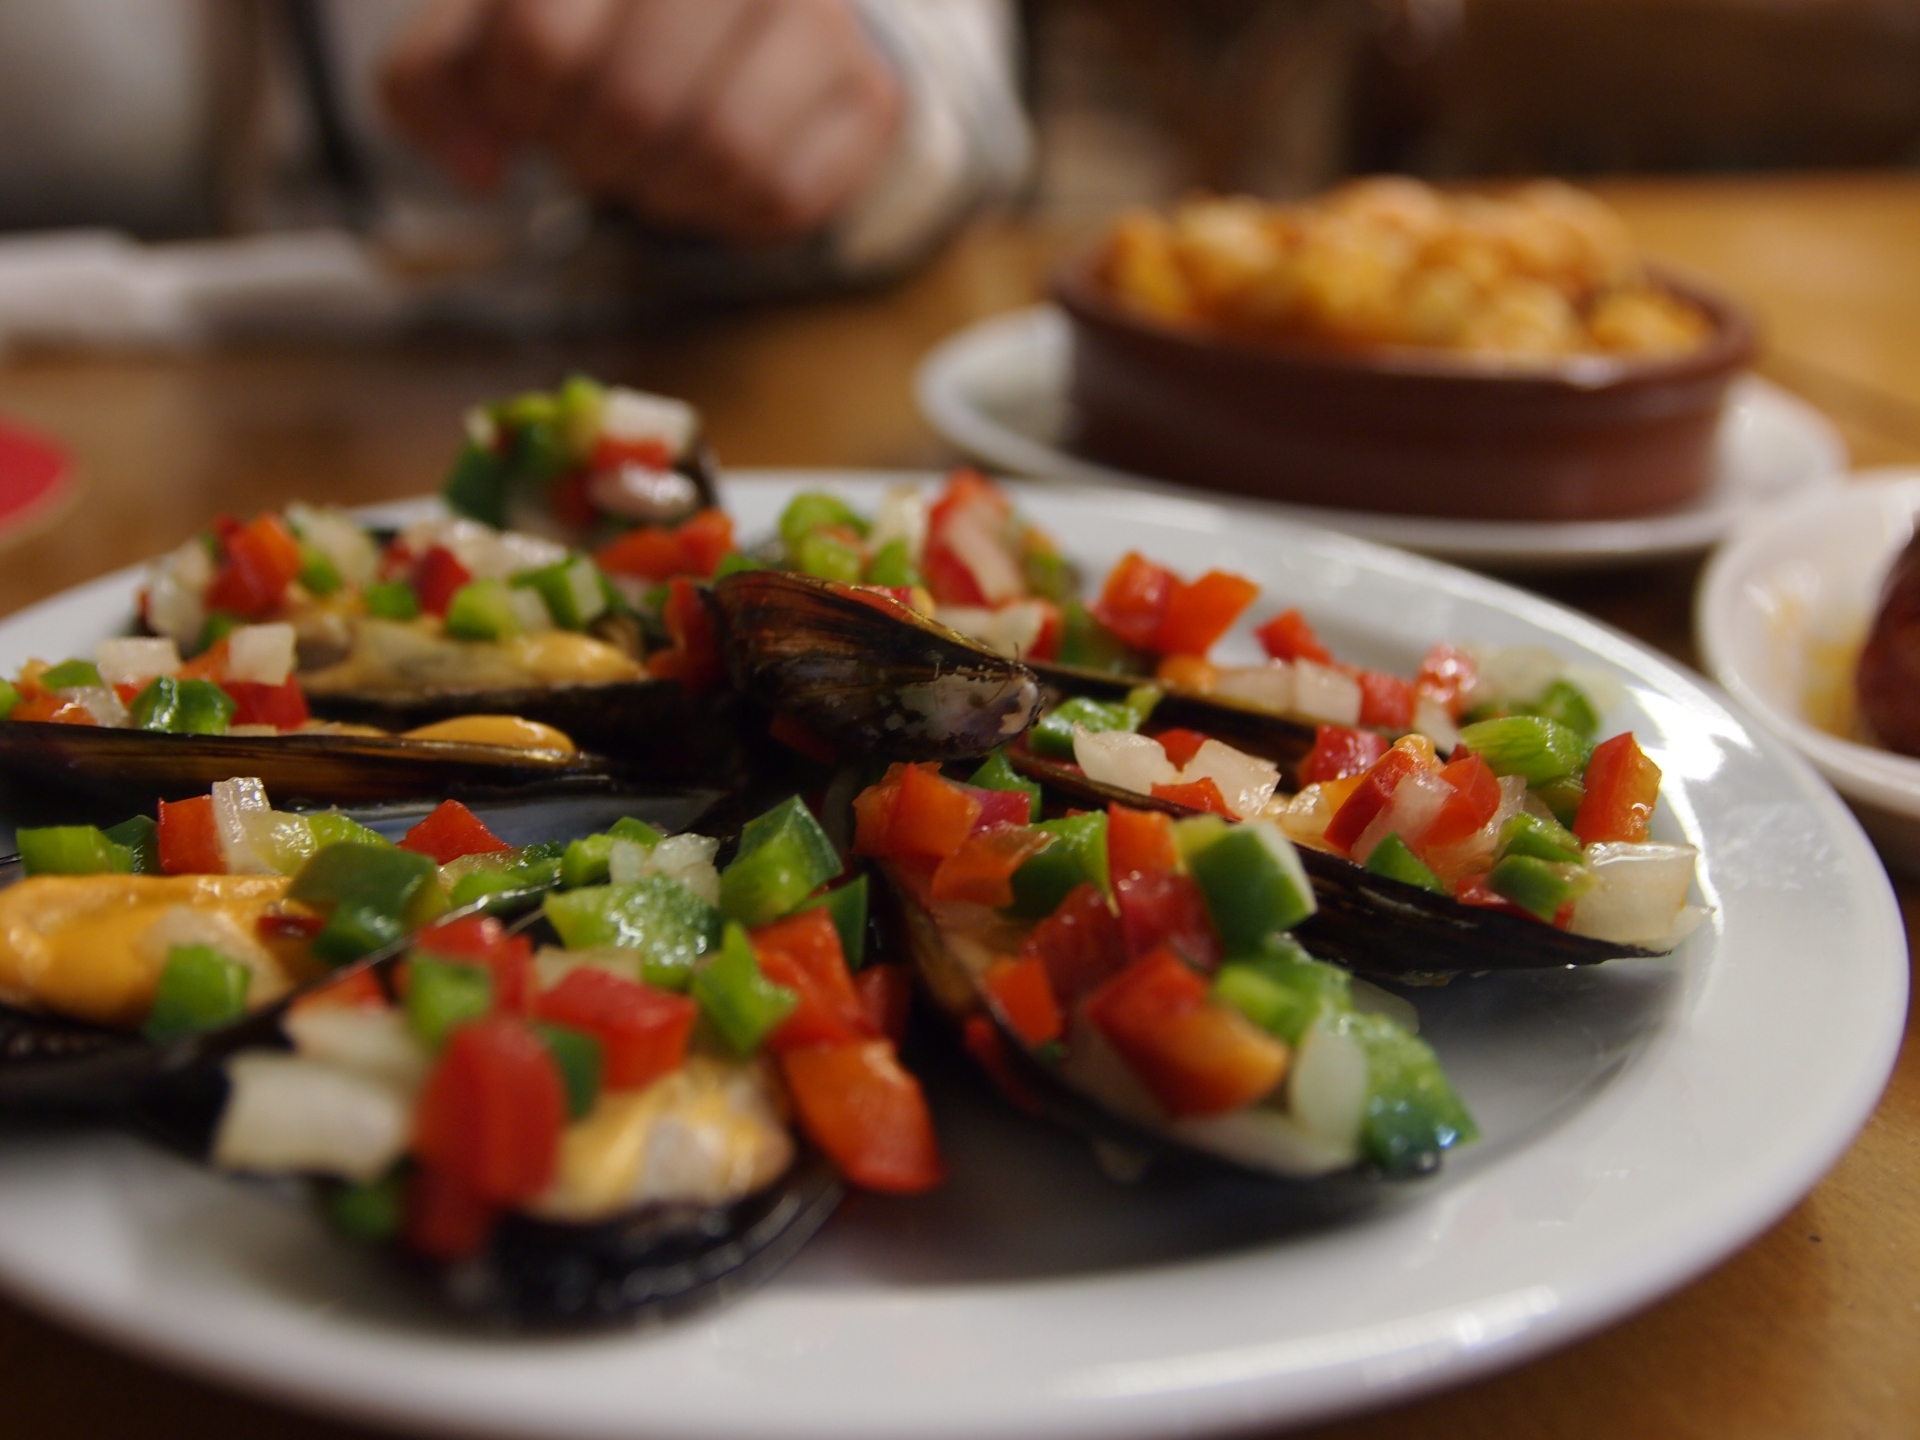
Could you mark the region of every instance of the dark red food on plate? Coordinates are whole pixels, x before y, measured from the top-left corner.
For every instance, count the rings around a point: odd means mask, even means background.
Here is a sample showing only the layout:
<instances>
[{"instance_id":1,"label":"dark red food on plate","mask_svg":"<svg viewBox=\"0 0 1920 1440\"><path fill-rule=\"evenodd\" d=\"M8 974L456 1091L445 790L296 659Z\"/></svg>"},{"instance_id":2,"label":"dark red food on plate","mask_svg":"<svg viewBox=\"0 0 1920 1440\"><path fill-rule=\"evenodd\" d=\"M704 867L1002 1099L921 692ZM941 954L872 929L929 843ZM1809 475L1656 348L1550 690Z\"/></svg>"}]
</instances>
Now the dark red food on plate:
<instances>
[{"instance_id":1,"label":"dark red food on plate","mask_svg":"<svg viewBox=\"0 0 1920 1440\"><path fill-rule=\"evenodd\" d=\"M1916 536L1895 560L1883 588L1880 605L1859 661L1856 677L1859 716L1882 746L1901 753L1920 756L1920 536Z\"/></svg>"}]
</instances>

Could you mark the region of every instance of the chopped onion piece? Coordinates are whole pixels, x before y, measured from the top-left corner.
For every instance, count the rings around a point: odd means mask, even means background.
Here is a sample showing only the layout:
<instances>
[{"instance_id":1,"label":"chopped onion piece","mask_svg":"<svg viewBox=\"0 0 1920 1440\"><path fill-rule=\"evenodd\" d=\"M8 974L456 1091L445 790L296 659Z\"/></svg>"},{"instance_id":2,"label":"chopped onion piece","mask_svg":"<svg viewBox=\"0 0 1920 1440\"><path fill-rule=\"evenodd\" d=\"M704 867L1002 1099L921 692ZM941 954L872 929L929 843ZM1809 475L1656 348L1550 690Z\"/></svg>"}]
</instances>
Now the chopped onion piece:
<instances>
[{"instance_id":1,"label":"chopped onion piece","mask_svg":"<svg viewBox=\"0 0 1920 1440\"><path fill-rule=\"evenodd\" d=\"M1338 670L1306 660L1293 661L1294 679L1294 710L1302 716L1320 723L1350 726L1359 724L1362 696L1359 682Z\"/></svg>"},{"instance_id":2,"label":"chopped onion piece","mask_svg":"<svg viewBox=\"0 0 1920 1440\"><path fill-rule=\"evenodd\" d=\"M1114 786L1138 794L1149 795L1154 784L1177 784L1180 775L1157 740L1129 732L1094 732L1077 724L1073 732L1075 759L1091 781Z\"/></svg>"},{"instance_id":3,"label":"chopped onion piece","mask_svg":"<svg viewBox=\"0 0 1920 1440\"><path fill-rule=\"evenodd\" d=\"M997 605L1022 596L1026 588L1024 573L998 533L1000 514L991 504L975 503L959 510L946 522L942 538L971 573L988 604Z\"/></svg>"},{"instance_id":4,"label":"chopped onion piece","mask_svg":"<svg viewBox=\"0 0 1920 1440\"><path fill-rule=\"evenodd\" d=\"M417 1093L430 1070L433 1057L412 1032L401 1012L396 1009L333 1005L321 1007L295 1007L281 1025L300 1056L376 1081L410 1097Z\"/></svg>"},{"instance_id":5,"label":"chopped onion piece","mask_svg":"<svg viewBox=\"0 0 1920 1440\"><path fill-rule=\"evenodd\" d=\"M642 982L643 952L636 948L605 947L566 949L554 946L544 946L535 952L533 964L535 982L539 990L551 989L574 969L585 968L598 969L635 982Z\"/></svg>"},{"instance_id":6,"label":"chopped onion piece","mask_svg":"<svg viewBox=\"0 0 1920 1440\"><path fill-rule=\"evenodd\" d=\"M1476 652L1477 680L1474 697L1476 703L1502 703L1512 706L1529 705L1539 699L1553 683L1565 674L1565 662L1555 652L1539 647L1506 647Z\"/></svg>"},{"instance_id":7,"label":"chopped onion piece","mask_svg":"<svg viewBox=\"0 0 1920 1440\"><path fill-rule=\"evenodd\" d=\"M379 550L371 535L345 511L332 507L318 507L296 502L287 507L285 514L295 533L330 561L345 586L359 589L377 578L380 560Z\"/></svg>"},{"instance_id":8,"label":"chopped onion piece","mask_svg":"<svg viewBox=\"0 0 1920 1440\"><path fill-rule=\"evenodd\" d=\"M229 672L233 680L275 686L283 685L295 666L296 638L294 627L289 622L241 626L229 634Z\"/></svg>"},{"instance_id":9,"label":"chopped onion piece","mask_svg":"<svg viewBox=\"0 0 1920 1440\"><path fill-rule=\"evenodd\" d=\"M1279 782L1279 769L1273 762L1246 754L1217 740L1207 738L1180 772L1179 783L1195 783L1204 778L1213 780L1227 806L1242 820L1252 819L1263 813Z\"/></svg>"},{"instance_id":10,"label":"chopped onion piece","mask_svg":"<svg viewBox=\"0 0 1920 1440\"><path fill-rule=\"evenodd\" d=\"M171 905L143 930L133 945L140 962L158 976L172 950L205 945L250 971L246 1000L251 1009L278 999L291 985L277 960L256 936L219 910L184 904Z\"/></svg>"},{"instance_id":11,"label":"chopped onion piece","mask_svg":"<svg viewBox=\"0 0 1920 1440\"><path fill-rule=\"evenodd\" d=\"M1264 665L1241 667L1219 667L1213 695L1274 713L1291 713L1296 707L1296 687L1293 667L1288 662L1276 660Z\"/></svg>"},{"instance_id":12,"label":"chopped onion piece","mask_svg":"<svg viewBox=\"0 0 1920 1440\"><path fill-rule=\"evenodd\" d=\"M628 459L611 469L594 471L587 479L587 495L593 506L604 513L644 523L665 523L690 512L699 503L699 489L689 477L673 469L660 469Z\"/></svg>"},{"instance_id":13,"label":"chopped onion piece","mask_svg":"<svg viewBox=\"0 0 1920 1440\"><path fill-rule=\"evenodd\" d=\"M232 1088L214 1140L212 1159L219 1168L268 1174L319 1173L354 1181L370 1181L384 1174L405 1152L412 1129L412 1099L390 1085L310 1059L278 1053L256 1052L239 1055L226 1065Z\"/></svg>"},{"instance_id":14,"label":"chopped onion piece","mask_svg":"<svg viewBox=\"0 0 1920 1440\"><path fill-rule=\"evenodd\" d=\"M868 538L869 547L874 551L895 540L904 541L910 558L915 565L919 565L924 552L929 519L930 506L920 487L912 484L889 487L883 496Z\"/></svg>"},{"instance_id":15,"label":"chopped onion piece","mask_svg":"<svg viewBox=\"0 0 1920 1440\"><path fill-rule=\"evenodd\" d=\"M1457 792L1436 771L1417 771L1401 779L1388 803L1368 825L1350 849L1352 857L1362 865L1377 846L1390 834L1395 834L1417 851L1423 838L1447 803Z\"/></svg>"},{"instance_id":16,"label":"chopped onion piece","mask_svg":"<svg viewBox=\"0 0 1920 1440\"><path fill-rule=\"evenodd\" d=\"M1295 795L1270 802L1265 817L1275 821L1291 841L1326 850L1325 833L1335 813L1318 782L1304 787Z\"/></svg>"},{"instance_id":17,"label":"chopped onion piece","mask_svg":"<svg viewBox=\"0 0 1920 1440\"><path fill-rule=\"evenodd\" d=\"M938 606L935 618L941 623L1008 658L1018 659L1032 651L1045 628L1049 607L1043 600L1015 601L998 608L954 606Z\"/></svg>"},{"instance_id":18,"label":"chopped onion piece","mask_svg":"<svg viewBox=\"0 0 1920 1440\"><path fill-rule=\"evenodd\" d=\"M268 857L255 848L248 816L270 817L271 812L262 781L254 777L238 777L214 783L211 788L215 825L228 873L260 875L281 873Z\"/></svg>"},{"instance_id":19,"label":"chopped onion piece","mask_svg":"<svg viewBox=\"0 0 1920 1440\"><path fill-rule=\"evenodd\" d=\"M649 856L652 872L677 881L711 905L719 905L720 883L715 861L719 843L715 837L687 834L666 837L655 846Z\"/></svg>"},{"instance_id":20,"label":"chopped onion piece","mask_svg":"<svg viewBox=\"0 0 1920 1440\"><path fill-rule=\"evenodd\" d=\"M437 546L447 549L476 580L505 579L522 572L551 565L566 559L570 552L564 544L522 531L498 531L477 521L461 517L434 517L417 522L402 531L401 540L410 554L418 557Z\"/></svg>"},{"instance_id":21,"label":"chopped onion piece","mask_svg":"<svg viewBox=\"0 0 1920 1440\"><path fill-rule=\"evenodd\" d=\"M1423 694L1417 697L1412 717L1411 730L1429 737L1442 756L1450 755L1459 743L1459 731L1446 707L1430 695Z\"/></svg>"},{"instance_id":22,"label":"chopped onion piece","mask_svg":"<svg viewBox=\"0 0 1920 1440\"><path fill-rule=\"evenodd\" d=\"M1356 1145L1364 1121L1369 1089L1367 1056L1355 1040L1335 1029L1314 1025L1303 1038L1288 1081L1288 1108L1293 1118L1307 1133L1335 1144Z\"/></svg>"},{"instance_id":23,"label":"chopped onion piece","mask_svg":"<svg viewBox=\"0 0 1920 1440\"><path fill-rule=\"evenodd\" d=\"M206 624L204 595L213 577L213 564L204 543L196 536L159 559L149 573L144 616L150 628L184 646L196 643Z\"/></svg>"},{"instance_id":24,"label":"chopped onion piece","mask_svg":"<svg viewBox=\"0 0 1920 1440\"><path fill-rule=\"evenodd\" d=\"M1576 903L1570 928L1573 932L1611 942L1655 946L1672 937L1686 904L1698 851L1692 846L1683 844L1614 842L1591 845L1586 850L1586 863L1596 882Z\"/></svg>"},{"instance_id":25,"label":"chopped onion piece","mask_svg":"<svg viewBox=\"0 0 1920 1440\"><path fill-rule=\"evenodd\" d=\"M177 642L169 636L157 637L125 637L102 640L95 648L95 662L103 683L108 686L143 684L157 677L174 675L182 665Z\"/></svg>"},{"instance_id":26,"label":"chopped onion piece","mask_svg":"<svg viewBox=\"0 0 1920 1440\"><path fill-rule=\"evenodd\" d=\"M131 723L129 712L115 691L104 685L88 685L63 689L57 693L70 702L80 705L87 710L97 725L106 728L128 728Z\"/></svg>"},{"instance_id":27,"label":"chopped onion piece","mask_svg":"<svg viewBox=\"0 0 1920 1440\"><path fill-rule=\"evenodd\" d=\"M1422 857L1443 881L1451 881L1467 874L1486 871L1491 867L1501 832L1512 817L1527 810L1529 795L1524 776L1500 777L1501 800L1493 816L1479 831L1444 849L1424 851Z\"/></svg>"},{"instance_id":28,"label":"chopped onion piece","mask_svg":"<svg viewBox=\"0 0 1920 1440\"><path fill-rule=\"evenodd\" d=\"M688 450L698 430L698 416L693 407L680 399L613 385L605 390L600 417L600 433L604 438L627 442L656 439L665 444L672 456L678 459Z\"/></svg>"},{"instance_id":29,"label":"chopped onion piece","mask_svg":"<svg viewBox=\"0 0 1920 1440\"><path fill-rule=\"evenodd\" d=\"M507 592L507 598L521 634L538 634L555 629L555 623L546 603L538 591L525 587L510 587Z\"/></svg>"}]
</instances>

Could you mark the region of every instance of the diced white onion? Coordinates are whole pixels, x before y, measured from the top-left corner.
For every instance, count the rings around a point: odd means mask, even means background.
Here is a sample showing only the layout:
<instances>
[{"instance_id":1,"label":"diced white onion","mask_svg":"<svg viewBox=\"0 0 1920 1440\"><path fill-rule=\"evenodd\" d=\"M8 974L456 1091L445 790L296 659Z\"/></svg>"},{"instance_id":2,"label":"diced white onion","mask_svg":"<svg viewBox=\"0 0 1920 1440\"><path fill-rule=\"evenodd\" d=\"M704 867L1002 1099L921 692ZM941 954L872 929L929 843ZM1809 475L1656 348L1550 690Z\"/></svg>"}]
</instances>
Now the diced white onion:
<instances>
[{"instance_id":1,"label":"diced white onion","mask_svg":"<svg viewBox=\"0 0 1920 1440\"><path fill-rule=\"evenodd\" d=\"M1263 813L1279 782L1279 769L1273 762L1246 754L1217 740L1206 739L1179 774L1180 784L1192 784L1204 778L1213 780L1227 806L1239 819L1248 820Z\"/></svg>"},{"instance_id":2,"label":"diced white onion","mask_svg":"<svg viewBox=\"0 0 1920 1440\"><path fill-rule=\"evenodd\" d=\"M539 592L529 587L510 587L506 593L519 633L538 634L554 629L555 623L545 601Z\"/></svg>"},{"instance_id":3,"label":"diced white onion","mask_svg":"<svg viewBox=\"0 0 1920 1440\"><path fill-rule=\"evenodd\" d=\"M679 458L689 448L698 430L698 414L692 406L680 399L613 385L605 391L601 408L600 433L604 438L627 442L657 439L666 445L672 456Z\"/></svg>"},{"instance_id":4,"label":"diced white onion","mask_svg":"<svg viewBox=\"0 0 1920 1440\"><path fill-rule=\"evenodd\" d=\"M631 884L650 872L648 847L630 840L616 839L609 853L609 881L614 884Z\"/></svg>"},{"instance_id":5,"label":"diced white onion","mask_svg":"<svg viewBox=\"0 0 1920 1440\"><path fill-rule=\"evenodd\" d=\"M224 913L217 910L183 903L170 906L140 933L133 947L143 966L158 976L172 950L204 945L246 968L251 974L245 1001L253 1009L279 998L289 987L288 979L270 951L256 937Z\"/></svg>"},{"instance_id":6,"label":"diced white onion","mask_svg":"<svg viewBox=\"0 0 1920 1440\"><path fill-rule=\"evenodd\" d=\"M477 447L486 450L492 450L498 441L498 428L491 413L483 406L473 406L463 415L463 429L468 441Z\"/></svg>"},{"instance_id":7,"label":"diced white onion","mask_svg":"<svg viewBox=\"0 0 1920 1440\"><path fill-rule=\"evenodd\" d=\"M409 552L416 557L437 546L447 549L476 580L505 579L527 570L541 568L565 560L569 553L566 545L521 531L501 531L465 517L430 517L407 527L400 537Z\"/></svg>"},{"instance_id":8,"label":"diced white onion","mask_svg":"<svg viewBox=\"0 0 1920 1440\"><path fill-rule=\"evenodd\" d=\"M1271 802L1266 812L1267 817L1279 825L1288 838L1296 843L1324 848L1324 835L1335 812L1327 800L1321 786L1316 783L1304 787L1295 795Z\"/></svg>"},{"instance_id":9,"label":"diced white onion","mask_svg":"<svg viewBox=\"0 0 1920 1440\"><path fill-rule=\"evenodd\" d=\"M95 647L95 663L104 685L141 684L157 677L174 675L180 669L181 659L176 641L169 636L157 637L126 637L103 640Z\"/></svg>"},{"instance_id":10,"label":"diced white onion","mask_svg":"<svg viewBox=\"0 0 1920 1440\"><path fill-rule=\"evenodd\" d=\"M1319 723L1350 726L1358 724L1362 705L1362 694L1358 681L1339 671L1308 660L1293 661L1294 681L1294 709L1297 714Z\"/></svg>"},{"instance_id":11,"label":"diced white onion","mask_svg":"<svg viewBox=\"0 0 1920 1440\"><path fill-rule=\"evenodd\" d=\"M997 608L953 606L937 606L936 620L1002 655L1016 659L1031 653L1045 627L1050 607L1044 600L1015 601Z\"/></svg>"},{"instance_id":12,"label":"diced white onion","mask_svg":"<svg viewBox=\"0 0 1920 1440\"><path fill-rule=\"evenodd\" d=\"M714 862L719 843L715 837L688 834L670 836L659 842L650 853L649 859L653 873L678 881L709 904L718 906L720 893L719 874Z\"/></svg>"},{"instance_id":13,"label":"diced white onion","mask_svg":"<svg viewBox=\"0 0 1920 1440\"><path fill-rule=\"evenodd\" d=\"M904 541L910 558L916 566L920 563L925 548L930 506L920 487L912 485L892 486L884 493L868 538L869 545L874 551L895 540Z\"/></svg>"},{"instance_id":14,"label":"diced white onion","mask_svg":"<svg viewBox=\"0 0 1920 1440\"><path fill-rule=\"evenodd\" d=\"M594 507L604 513L644 523L662 523L684 515L698 504L699 493L694 481L677 470L657 468L627 459L611 469L596 470L587 477L587 496Z\"/></svg>"},{"instance_id":15,"label":"diced white onion","mask_svg":"<svg viewBox=\"0 0 1920 1440\"><path fill-rule=\"evenodd\" d=\"M1459 742L1459 731L1446 707L1430 695L1422 694L1416 699L1411 722L1411 729L1430 738L1441 755L1450 755Z\"/></svg>"},{"instance_id":16,"label":"diced white onion","mask_svg":"<svg viewBox=\"0 0 1920 1440\"><path fill-rule=\"evenodd\" d=\"M247 817L251 815L270 815L271 811L261 780L254 777L239 777L214 783L211 788L215 826L228 873L260 875L280 873L267 857L255 848Z\"/></svg>"},{"instance_id":17,"label":"diced white onion","mask_svg":"<svg viewBox=\"0 0 1920 1440\"><path fill-rule=\"evenodd\" d=\"M416 1094L426 1079L434 1057L412 1032L400 1010L354 1006L296 1007L282 1022L282 1028L301 1056L375 1081L408 1096Z\"/></svg>"},{"instance_id":18,"label":"diced white onion","mask_svg":"<svg viewBox=\"0 0 1920 1440\"><path fill-rule=\"evenodd\" d=\"M1576 933L1617 943L1653 945L1667 940L1674 932L1692 884L1697 849L1685 844L1612 842L1592 845L1586 850L1586 863L1596 883L1576 903L1570 928Z\"/></svg>"},{"instance_id":19,"label":"diced white onion","mask_svg":"<svg viewBox=\"0 0 1920 1440\"><path fill-rule=\"evenodd\" d=\"M305 816L268 810L263 812L249 810L241 813L240 820L250 852L273 873L293 875L318 848L309 820Z\"/></svg>"},{"instance_id":20,"label":"diced white onion","mask_svg":"<svg viewBox=\"0 0 1920 1440\"><path fill-rule=\"evenodd\" d=\"M146 618L151 629L184 645L195 643L206 625L204 594L213 577L213 563L202 541L195 536L155 562L148 576Z\"/></svg>"},{"instance_id":21,"label":"diced white onion","mask_svg":"<svg viewBox=\"0 0 1920 1440\"><path fill-rule=\"evenodd\" d=\"M1296 690L1294 670L1288 662L1275 660L1263 665L1240 667L1220 667L1217 672L1214 693L1220 697L1275 713L1291 713L1296 707Z\"/></svg>"},{"instance_id":22,"label":"diced white onion","mask_svg":"<svg viewBox=\"0 0 1920 1440\"><path fill-rule=\"evenodd\" d=\"M1551 685L1565 674L1565 662L1555 652L1539 647L1507 647L1476 652L1477 672L1476 703L1504 703L1511 706L1529 705L1540 698Z\"/></svg>"},{"instance_id":23,"label":"diced white onion","mask_svg":"<svg viewBox=\"0 0 1920 1440\"><path fill-rule=\"evenodd\" d=\"M1304 1035L1288 1081L1289 1110L1295 1120L1311 1134L1336 1144L1356 1143L1363 1125L1369 1090L1369 1075L1365 1053L1354 1039L1336 1029L1315 1025Z\"/></svg>"},{"instance_id":24,"label":"diced white onion","mask_svg":"<svg viewBox=\"0 0 1920 1440\"><path fill-rule=\"evenodd\" d=\"M128 710L115 691L104 685L87 685L62 689L58 693L69 702L78 704L87 710L97 725L106 728L127 728L131 722Z\"/></svg>"},{"instance_id":25,"label":"diced white onion","mask_svg":"<svg viewBox=\"0 0 1920 1440\"><path fill-rule=\"evenodd\" d=\"M282 622L238 627L229 634L228 666L231 677L238 681L277 686L284 684L294 667L296 652L296 634L292 624Z\"/></svg>"},{"instance_id":26,"label":"diced white onion","mask_svg":"<svg viewBox=\"0 0 1920 1440\"><path fill-rule=\"evenodd\" d=\"M1397 834L1412 847L1417 847L1444 807L1458 792L1435 771L1417 771L1404 777L1396 787L1388 803L1373 819L1352 846L1350 853L1355 860L1363 864L1377 846L1390 834Z\"/></svg>"},{"instance_id":27,"label":"diced white onion","mask_svg":"<svg viewBox=\"0 0 1920 1440\"><path fill-rule=\"evenodd\" d=\"M363 587L377 578L381 554L371 535L345 511L332 507L317 507L295 501L285 511L289 523L299 537L318 551L331 563L344 585L355 588Z\"/></svg>"},{"instance_id":28,"label":"diced white onion","mask_svg":"<svg viewBox=\"0 0 1920 1440\"><path fill-rule=\"evenodd\" d=\"M603 947L577 949L543 946L535 954L533 965L536 986L541 990L551 989L573 970L579 968L598 969L637 982L642 979L643 952L634 948Z\"/></svg>"},{"instance_id":29,"label":"diced white onion","mask_svg":"<svg viewBox=\"0 0 1920 1440\"><path fill-rule=\"evenodd\" d=\"M1525 779L1519 776L1506 776L1499 779L1501 799L1494 814L1486 824L1473 834L1441 850L1428 851L1424 859L1444 879L1486 870L1491 865L1501 832L1508 820L1526 810L1529 795Z\"/></svg>"},{"instance_id":30,"label":"diced white onion","mask_svg":"<svg viewBox=\"0 0 1920 1440\"><path fill-rule=\"evenodd\" d=\"M377 1080L295 1055L258 1052L238 1055L226 1066L232 1088L213 1143L213 1164L224 1169L268 1174L315 1173L368 1182L384 1174L405 1151L412 1131L411 1097Z\"/></svg>"},{"instance_id":31,"label":"diced white onion","mask_svg":"<svg viewBox=\"0 0 1920 1440\"><path fill-rule=\"evenodd\" d=\"M1400 995L1382 988L1356 975L1350 979L1350 996L1355 1009L1359 1013L1381 1015L1392 1021L1410 1034L1418 1035L1420 1030L1419 1012L1412 1002Z\"/></svg>"},{"instance_id":32,"label":"diced white onion","mask_svg":"<svg viewBox=\"0 0 1920 1440\"><path fill-rule=\"evenodd\" d=\"M1025 578L1016 558L1009 551L1001 536L1002 518L994 505L976 502L959 510L945 523L942 538L971 573L988 604L997 605L1021 596L1025 591Z\"/></svg>"},{"instance_id":33,"label":"diced white onion","mask_svg":"<svg viewBox=\"0 0 1920 1440\"><path fill-rule=\"evenodd\" d=\"M1138 794L1150 794L1154 784L1175 784L1180 776L1159 742L1148 737L1128 732L1095 732L1076 724L1073 735L1075 758L1090 781L1114 786Z\"/></svg>"}]
</instances>

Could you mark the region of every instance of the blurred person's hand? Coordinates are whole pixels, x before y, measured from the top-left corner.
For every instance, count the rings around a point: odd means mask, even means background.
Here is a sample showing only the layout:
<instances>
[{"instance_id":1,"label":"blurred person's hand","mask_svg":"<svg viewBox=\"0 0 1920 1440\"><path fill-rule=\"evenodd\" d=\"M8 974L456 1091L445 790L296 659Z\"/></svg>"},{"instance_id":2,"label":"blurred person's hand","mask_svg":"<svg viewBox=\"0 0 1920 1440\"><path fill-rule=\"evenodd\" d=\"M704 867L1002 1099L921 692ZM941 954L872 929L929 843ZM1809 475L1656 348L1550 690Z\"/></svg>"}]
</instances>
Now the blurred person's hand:
<instances>
[{"instance_id":1,"label":"blurred person's hand","mask_svg":"<svg viewBox=\"0 0 1920 1440\"><path fill-rule=\"evenodd\" d=\"M399 125L464 183L482 192L493 188L514 151L527 145L547 152L585 193L618 202L656 223L747 242L803 234L827 222L874 177L887 158L903 107L899 81L846 0L429 0L400 39L385 63L384 96Z\"/></svg>"}]
</instances>

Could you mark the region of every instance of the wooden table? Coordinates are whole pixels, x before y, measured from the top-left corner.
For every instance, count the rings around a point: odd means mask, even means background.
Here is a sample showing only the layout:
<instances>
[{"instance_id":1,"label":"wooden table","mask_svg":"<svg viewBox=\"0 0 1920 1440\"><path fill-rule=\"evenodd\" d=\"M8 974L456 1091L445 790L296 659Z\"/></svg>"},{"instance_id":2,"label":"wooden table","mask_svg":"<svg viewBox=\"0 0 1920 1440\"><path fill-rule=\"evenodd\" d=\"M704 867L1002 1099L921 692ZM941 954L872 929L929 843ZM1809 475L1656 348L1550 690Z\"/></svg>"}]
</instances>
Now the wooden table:
<instances>
[{"instance_id":1,"label":"wooden table","mask_svg":"<svg viewBox=\"0 0 1920 1440\"><path fill-rule=\"evenodd\" d=\"M913 364L938 339L968 321L1031 300L1064 237L1009 223L980 227L924 273L889 293L734 316L684 334L566 344L420 343L370 349L272 349L184 358L57 358L0 365L0 412L60 435L82 459L86 490L65 518L0 558L0 613L176 543L210 515L320 497L351 503L419 493L436 485L465 403L580 369L689 396L704 409L719 453L731 464L937 465L952 459L915 415L909 388ZM1920 1047L1910 1042L1874 1119L1834 1172L1770 1232L1687 1289L1596 1337L1502 1376L1314 1432L1329 1437L1510 1434L1531 1437L1764 1437L1920 1435ZM1762 370L1807 395L1839 421L1860 465L1920 462L1920 178L1849 177L1621 186L1609 191L1651 251L1718 280L1759 307L1773 348ZM50 1440L105 1434L335 1437L368 1432L295 1416L155 1370L0 1303L0 1429ZM1691 663L1690 606L1697 561L1556 581L1544 588ZM1898 883L1911 941L1920 922L1920 883Z\"/></svg>"}]
</instances>

